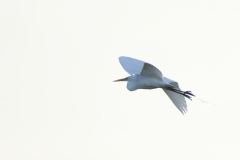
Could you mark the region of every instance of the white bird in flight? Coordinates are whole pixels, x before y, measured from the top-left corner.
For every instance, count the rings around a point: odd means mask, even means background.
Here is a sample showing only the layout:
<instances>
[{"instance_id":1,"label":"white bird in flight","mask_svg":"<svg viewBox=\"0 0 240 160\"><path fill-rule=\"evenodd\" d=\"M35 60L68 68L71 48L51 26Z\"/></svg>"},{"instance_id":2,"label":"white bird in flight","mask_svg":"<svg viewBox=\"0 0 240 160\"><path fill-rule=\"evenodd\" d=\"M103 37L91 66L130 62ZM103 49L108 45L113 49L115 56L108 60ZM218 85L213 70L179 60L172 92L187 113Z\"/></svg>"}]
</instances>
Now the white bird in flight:
<instances>
[{"instance_id":1,"label":"white bird in flight","mask_svg":"<svg viewBox=\"0 0 240 160\"><path fill-rule=\"evenodd\" d=\"M128 81L127 85L127 89L130 91L134 91L138 89L151 89L162 88L174 104L179 110L182 114L185 114L187 110L187 105L185 99L185 97L191 100L192 97L194 96L191 91L182 91L179 87L178 82L175 81L163 76L160 70L159 70L154 66L146 62L132 58L123 56L122 55L119 59L120 63L124 69L124 70L130 74L128 77L116 80L114 82L124 81Z\"/></svg>"}]
</instances>

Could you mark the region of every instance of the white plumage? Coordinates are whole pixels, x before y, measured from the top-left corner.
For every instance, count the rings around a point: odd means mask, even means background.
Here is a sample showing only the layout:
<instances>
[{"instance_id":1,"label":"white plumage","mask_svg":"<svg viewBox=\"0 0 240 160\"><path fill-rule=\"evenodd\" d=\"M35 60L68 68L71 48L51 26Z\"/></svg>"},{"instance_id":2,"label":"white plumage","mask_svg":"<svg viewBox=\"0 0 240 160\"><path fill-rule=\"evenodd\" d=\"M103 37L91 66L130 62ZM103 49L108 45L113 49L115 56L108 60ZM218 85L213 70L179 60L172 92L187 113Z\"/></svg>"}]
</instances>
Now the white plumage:
<instances>
[{"instance_id":1,"label":"white plumage","mask_svg":"<svg viewBox=\"0 0 240 160\"><path fill-rule=\"evenodd\" d=\"M185 97L191 99L191 96L195 96L190 92L192 91L181 91L181 90L177 82L168 78L163 76L160 70L159 70L154 66L146 62L132 58L123 56L122 55L119 59L120 63L124 69L124 70L130 74L131 75L127 77L122 79L115 80L114 82L123 81L128 81L127 85L127 89L130 91L134 91L138 89L149 89L162 88L174 104L183 114L186 113L187 109L187 105L185 99Z\"/></svg>"}]
</instances>

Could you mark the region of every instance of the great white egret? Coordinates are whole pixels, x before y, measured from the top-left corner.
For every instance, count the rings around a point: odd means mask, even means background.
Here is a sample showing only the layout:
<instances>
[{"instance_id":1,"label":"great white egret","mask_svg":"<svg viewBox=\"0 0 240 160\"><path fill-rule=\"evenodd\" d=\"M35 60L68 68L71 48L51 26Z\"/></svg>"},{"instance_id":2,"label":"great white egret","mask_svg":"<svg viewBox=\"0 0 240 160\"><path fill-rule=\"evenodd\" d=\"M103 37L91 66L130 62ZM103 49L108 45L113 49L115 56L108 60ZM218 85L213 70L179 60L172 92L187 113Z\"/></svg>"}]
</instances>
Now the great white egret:
<instances>
[{"instance_id":1,"label":"great white egret","mask_svg":"<svg viewBox=\"0 0 240 160\"><path fill-rule=\"evenodd\" d=\"M124 81L128 81L127 85L127 89L130 91L134 91L138 89L149 89L162 88L174 104L179 110L182 114L185 114L187 110L187 105L185 99L185 97L191 100L192 96L194 96L191 91L182 91L179 86L177 82L168 78L163 76L160 70L159 70L154 66L146 62L132 58L123 56L122 55L119 59L120 63L124 69L124 70L130 74L128 77L116 80L114 82Z\"/></svg>"}]
</instances>

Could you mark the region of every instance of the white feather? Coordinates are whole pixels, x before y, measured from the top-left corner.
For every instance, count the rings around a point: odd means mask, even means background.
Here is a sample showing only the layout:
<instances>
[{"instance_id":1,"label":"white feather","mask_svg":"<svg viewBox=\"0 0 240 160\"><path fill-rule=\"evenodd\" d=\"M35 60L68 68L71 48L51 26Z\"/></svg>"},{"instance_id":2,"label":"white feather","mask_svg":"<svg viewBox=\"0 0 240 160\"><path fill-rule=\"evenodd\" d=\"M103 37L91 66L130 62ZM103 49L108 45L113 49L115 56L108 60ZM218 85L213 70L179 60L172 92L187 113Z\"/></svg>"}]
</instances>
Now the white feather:
<instances>
[{"instance_id":1,"label":"white feather","mask_svg":"<svg viewBox=\"0 0 240 160\"><path fill-rule=\"evenodd\" d=\"M127 72L131 75L138 74L139 76L142 71L144 64L144 62L140 60L137 60L133 58L121 56L120 58L119 56L119 61L122 66L126 72Z\"/></svg>"},{"instance_id":2,"label":"white feather","mask_svg":"<svg viewBox=\"0 0 240 160\"><path fill-rule=\"evenodd\" d=\"M174 104L183 114L186 113L187 109L187 105L186 102L185 97L177 93L167 90L163 89L164 91L168 96ZM163 81L172 85L176 88L176 89L181 90L177 82L166 77L163 77Z\"/></svg>"},{"instance_id":3,"label":"white feather","mask_svg":"<svg viewBox=\"0 0 240 160\"><path fill-rule=\"evenodd\" d=\"M161 80L162 80L162 75L161 71L156 68L156 67L146 62L132 58L123 56L122 55L119 59L120 63L126 72L127 72L131 75L135 75L136 74L147 77L155 78Z\"/></svg>"}]
</instances>

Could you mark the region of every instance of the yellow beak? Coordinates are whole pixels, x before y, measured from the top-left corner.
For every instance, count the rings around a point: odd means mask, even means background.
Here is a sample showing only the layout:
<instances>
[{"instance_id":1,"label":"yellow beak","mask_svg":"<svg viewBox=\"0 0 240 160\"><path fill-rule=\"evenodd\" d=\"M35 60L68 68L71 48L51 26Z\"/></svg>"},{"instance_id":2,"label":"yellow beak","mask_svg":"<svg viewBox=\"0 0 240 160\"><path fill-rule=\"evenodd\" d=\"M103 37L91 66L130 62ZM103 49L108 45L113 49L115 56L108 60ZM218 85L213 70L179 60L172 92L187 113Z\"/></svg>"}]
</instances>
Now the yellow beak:
<instances>
[{"instance_id":1,"label":"yellow beak","mask_svg":"<svg viewBox=\"0 0 240 160\"><path fill-rule=\"evenodd\" d=\"M113 82L126 81L128 79L126 78L121 78L123 79L118 79L113 81Z\"/></svg>"}]
</instances>

